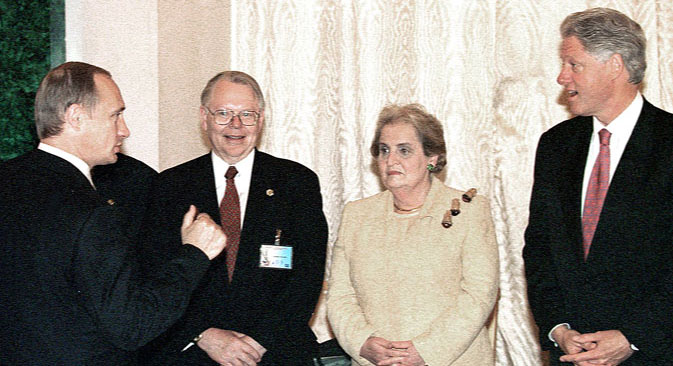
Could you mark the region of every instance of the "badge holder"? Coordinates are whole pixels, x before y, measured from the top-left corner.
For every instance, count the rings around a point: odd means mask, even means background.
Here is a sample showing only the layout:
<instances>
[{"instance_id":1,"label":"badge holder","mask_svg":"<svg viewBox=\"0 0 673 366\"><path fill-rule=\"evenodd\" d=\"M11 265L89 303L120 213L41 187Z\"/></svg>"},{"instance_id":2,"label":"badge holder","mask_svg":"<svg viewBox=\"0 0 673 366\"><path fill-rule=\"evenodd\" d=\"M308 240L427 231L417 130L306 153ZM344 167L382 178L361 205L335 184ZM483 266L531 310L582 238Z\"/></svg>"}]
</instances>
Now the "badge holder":
<instances>
[{"instance_id":1,"label":"badge holder","mask_svg":"<svg viewBox=\"0 0 673 366\"><path fill-rule=\"evenodd\" d=\"M264 244L260 246L260 257L259 266L260 268L281 269L292 269L292 262L293 248L290 246L284 246L280 245L281 235L282 231L277 228L274 243L273 245Z\"/></svg>"}]
</instances>

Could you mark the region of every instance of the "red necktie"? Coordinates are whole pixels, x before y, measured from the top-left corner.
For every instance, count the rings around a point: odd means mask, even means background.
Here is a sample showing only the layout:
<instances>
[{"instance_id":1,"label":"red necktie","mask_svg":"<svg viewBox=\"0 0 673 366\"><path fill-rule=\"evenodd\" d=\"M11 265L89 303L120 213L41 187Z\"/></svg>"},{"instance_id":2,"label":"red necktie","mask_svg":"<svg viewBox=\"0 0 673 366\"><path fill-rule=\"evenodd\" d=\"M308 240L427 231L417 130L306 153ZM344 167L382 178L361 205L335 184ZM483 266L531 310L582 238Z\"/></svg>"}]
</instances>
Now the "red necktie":
<instances>
[{"instance_id":1,"label":"red necktie","mask_svg":"<svg viewBox=\"0 0 673 366\"><path fill-rule=\"evenodd\" d=\"M583 241L584 258L587 258L601 212L603 204L609 185L610 157L609 141L611 134L606 128L599 131L600 143L600 150L592 171L587 189L582 219Z\"/></svg>"},{"instance_id":2,"label":"red necktie","mask_svg":"<svg viewBox=\"0 0 673 366\"><path fill-rule=\"evenodd\" d=\"M226 261L228 272L228 277L230 283L232 281L240 238L240 226L241 218L239 198L236 187L234 183L234 178L238 172L234 166L230 166L225 174L226 182L226 187L225 194L221 202L220 207L221 226L227 236L226 257Z\"/></svg>"}]
</instances>

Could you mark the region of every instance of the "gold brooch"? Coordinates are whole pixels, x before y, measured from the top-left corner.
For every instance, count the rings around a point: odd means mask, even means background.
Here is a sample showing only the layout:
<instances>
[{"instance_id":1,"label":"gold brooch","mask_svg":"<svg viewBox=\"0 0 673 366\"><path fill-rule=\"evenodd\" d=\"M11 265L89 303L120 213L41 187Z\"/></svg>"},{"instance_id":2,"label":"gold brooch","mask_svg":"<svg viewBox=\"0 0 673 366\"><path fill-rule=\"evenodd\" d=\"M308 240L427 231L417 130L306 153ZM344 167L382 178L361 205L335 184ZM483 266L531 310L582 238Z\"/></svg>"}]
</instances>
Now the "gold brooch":
<instances>
[{"instance_id":1,"label":"gold brooch","mask_svg":"<svg viewBox=\"0 0 673 366\"><path fill-rule=\"evenodd\" d=\"M471 202L471 201L477 193L477 189L476 188L472 188L470 189L462 195L462 200L467 203Z\"/></svg>"}]
</instances>

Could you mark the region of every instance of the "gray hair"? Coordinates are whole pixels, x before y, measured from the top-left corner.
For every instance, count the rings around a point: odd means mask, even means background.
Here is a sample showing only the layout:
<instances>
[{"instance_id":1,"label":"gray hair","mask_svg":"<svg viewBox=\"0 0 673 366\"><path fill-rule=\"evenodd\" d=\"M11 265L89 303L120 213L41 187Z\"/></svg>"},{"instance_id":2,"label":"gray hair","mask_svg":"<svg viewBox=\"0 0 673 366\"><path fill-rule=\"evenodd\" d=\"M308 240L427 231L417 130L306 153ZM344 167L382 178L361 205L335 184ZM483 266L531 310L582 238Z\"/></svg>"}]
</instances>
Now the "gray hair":
<instances>
[{"instance_id":1,"label":"gray hair","mask_svg":"<svg viewBox=\"0 0 673 366\"><path fill-rule=\"evenodd\" d=\"M205 106L210 100L213 87L221 80L225 80L235 84L246 85L251 88L257 100L260 111L263 111L265 106L264 97L259 85L253 77L246 73L239 71L224 71L219 73L210 79L204 88L201 94L201 104Z\"/></svg>"},{"instance_id":2,"label":"gray hair","mask_svg":"<svg viewBox=\"0 0 673 366\"><path fill-rule=\"evenodd\" d=\"M643 79L646 66L646 38L640 25L619 11L607 8L595 8L571 14L564 20L560 27L562 38L576 37L589 54L604 62L615 53L621 55L629 75L629 82L633 84L639 84Z\"/></svg>"}]
</instances>

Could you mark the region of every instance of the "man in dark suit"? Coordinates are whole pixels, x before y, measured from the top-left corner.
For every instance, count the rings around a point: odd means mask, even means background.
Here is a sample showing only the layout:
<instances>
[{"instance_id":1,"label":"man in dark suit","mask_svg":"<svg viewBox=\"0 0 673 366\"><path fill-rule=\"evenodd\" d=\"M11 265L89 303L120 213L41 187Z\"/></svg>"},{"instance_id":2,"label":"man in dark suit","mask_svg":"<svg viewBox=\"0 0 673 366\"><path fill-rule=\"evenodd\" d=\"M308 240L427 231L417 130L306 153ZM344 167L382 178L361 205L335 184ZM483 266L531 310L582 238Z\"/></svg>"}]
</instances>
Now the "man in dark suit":
<instances>
[{"instance_id":1,"label":"man in dark suit","mask_svg":"<svg viewBox=\"0 0 673 366\"><path fill-rule=\"evenodd\" d=\"M561 26L562 41L561 50L562 67L557 82L563 86L570 111L577 116L554 127L542 135L538 146L529 222L525 235L524 255L530 305L539 328L542 347L551 351L551 363L571 362L577 365L673 365L673 116L649 104L638 92L645 69L645 37L639 25L621 13L610 9L597 8L569 15Z\"/></svg>"},{"instance_id":2,"label":"man in dark suit","mask_svg":"<svg viewBox=\"0 0 673 366\"><path fill-rule=\"evenodd\" d=\"M118 88L107 71L86 63L68 62L50 71L41 83L36 95L35 118L40 143L37 149L0 165L0 237L3 253L0 257L0 306L4 313L0 320L0 365L135 365L135 350L166 329L183 313L193 289L224 246L225 238L219 227L205 214L197 214L193 206L183 218L180 237L176 238L179 249L174 257L154 269L152 276L141 279L132 246L124 232L124 214L101 197L92 185L90 169L97 165L114 163L123 140L130 135L123 118L124 103Z\"/></svg>"},{"instance_id":3,"label":"man in dark suit","mask_svg":"<svg viewBox=\"0 0 673 366\"><path fill-rule=\"evenodd\" d=\"M161 173L153 190L154 198L148 210L149 227L162 228L148 236L154 244L148 257L161 260L174 249L171 245L178 233L171 224L189 202L194 202L200 210L220 219L229 238L240 237L237 252L228 251L217 260L200 283L184 316L175 326L151 344L145 354L147 364L156 365L308 365L316 351L317 344L308 324L321 289L327 239L327 227L323 212L318 178L311 170L295 162L271 156L254 149L264 124L264 100L260 87L252 77L242 72L228 71L217 74L208 82L201 95L201 126L212 144L212 152ZM282 264L272 261L271 256L284 257ZM240 210L229 211L232 201ZM228 249L236 247L230 240Z\"/></svg>"}]
</instances>

